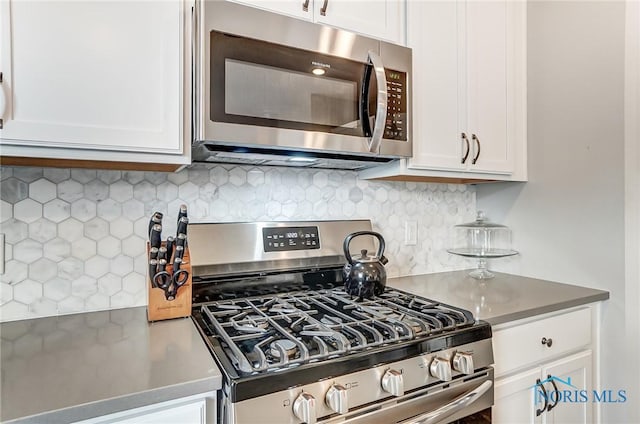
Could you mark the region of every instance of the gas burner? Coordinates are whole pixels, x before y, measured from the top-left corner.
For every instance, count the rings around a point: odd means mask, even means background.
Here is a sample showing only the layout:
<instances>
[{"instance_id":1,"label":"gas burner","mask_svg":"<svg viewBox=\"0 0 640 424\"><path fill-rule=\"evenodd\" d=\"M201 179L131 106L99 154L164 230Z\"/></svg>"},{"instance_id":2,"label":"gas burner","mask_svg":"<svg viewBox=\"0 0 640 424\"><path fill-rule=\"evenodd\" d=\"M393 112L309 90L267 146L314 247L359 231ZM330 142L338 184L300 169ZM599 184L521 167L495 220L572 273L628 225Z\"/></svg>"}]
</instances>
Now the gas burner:
<instances>
[{"instance_id":1,"label":"gas burner","mask_svg":"<svg viewBox=\"0 0 640 424\"><path fill-rule=\"evenodd\" d=\"M337 316L323 316L320 320L321 323L330 326L343 323L343 319Z\"/></svg>"},{"instance_id":2,"label":"gas burner","mask_svg":"<svg viewBox=\"0 0 640 424\"><path fill-rule=\"evenodd\" d=\"M292 359L296 355L297 351L297 347L295 343L290 340L286 339L280 339L270 343L269 347L269 351L272 356L277 359L280 359L284 354L288 359Z\"/></svg>"}]
</instances>

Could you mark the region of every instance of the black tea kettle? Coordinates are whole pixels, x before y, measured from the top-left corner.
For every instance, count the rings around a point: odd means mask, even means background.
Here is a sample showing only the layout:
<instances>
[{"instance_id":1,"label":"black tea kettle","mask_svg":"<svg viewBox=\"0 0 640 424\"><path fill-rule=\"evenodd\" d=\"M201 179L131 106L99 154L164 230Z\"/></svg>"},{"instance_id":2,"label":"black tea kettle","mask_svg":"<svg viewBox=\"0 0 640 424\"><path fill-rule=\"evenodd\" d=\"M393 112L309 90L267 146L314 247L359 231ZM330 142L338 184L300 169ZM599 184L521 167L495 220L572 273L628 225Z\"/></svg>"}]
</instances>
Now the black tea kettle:
<instances>
[{"instance_id":1,"label":"black tea kettle","mask_svg":"<svg viewBox=\"0 0 640 424\"><path fill-rule=\"evenodd\" d=\"M357 296L360 300L364 298L371 298L379 295L383 293L386 285L386 272L384 266L388 261L383 255L385 247L384 238L378 233L370 231L362 231L348 234L344 241L343 246L344 254L347 261L343 269L343 276L346 292L352 296ZM370 235L376 237L379 243L378 250L375 256L369 257L366 249L362 249L360 258L354 259L349 250L350 243L353 238L364 235Z\"/></svg>"}]
</instances>

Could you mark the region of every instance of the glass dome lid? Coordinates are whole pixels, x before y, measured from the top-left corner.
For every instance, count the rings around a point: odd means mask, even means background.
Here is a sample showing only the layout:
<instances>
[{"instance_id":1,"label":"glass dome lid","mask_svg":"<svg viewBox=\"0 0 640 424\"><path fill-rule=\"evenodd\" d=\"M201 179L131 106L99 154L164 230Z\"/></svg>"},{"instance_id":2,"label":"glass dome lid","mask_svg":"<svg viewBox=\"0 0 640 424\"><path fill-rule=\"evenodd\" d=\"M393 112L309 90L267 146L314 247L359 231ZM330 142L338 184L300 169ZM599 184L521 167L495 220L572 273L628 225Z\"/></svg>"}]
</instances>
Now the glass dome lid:
<instances>
[{"instance_id":1,"label":"glass dome lid","mask_svg":"<svg viewBox=\"0 0 640 424\"><path fill-rule=\"evenodd\" d=\"M452 232L452 239L450 243L451 248L446 250L450 253L464 257L475 258L479 259L478 268L469 274L475 278L482 279L492 278L493 274L486 269L486 260L490 258L499 258L518 254L519 253L511 248L511 230L506 226L489 221L482 211L478 211L476 220L472 222L456 225Z\"/></svg>"}]
</instances>

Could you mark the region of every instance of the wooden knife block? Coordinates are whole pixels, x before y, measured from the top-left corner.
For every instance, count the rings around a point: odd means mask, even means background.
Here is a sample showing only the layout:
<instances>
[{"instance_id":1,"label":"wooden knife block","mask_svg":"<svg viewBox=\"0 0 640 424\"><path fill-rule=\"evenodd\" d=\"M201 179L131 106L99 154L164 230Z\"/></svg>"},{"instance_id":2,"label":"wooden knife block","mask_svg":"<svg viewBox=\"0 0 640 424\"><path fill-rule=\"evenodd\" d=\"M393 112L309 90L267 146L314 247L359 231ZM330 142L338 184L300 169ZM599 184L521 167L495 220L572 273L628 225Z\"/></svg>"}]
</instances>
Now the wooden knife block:
<instances>
[{"instance_id":1,"label":"wooden knife block","mask_svg":"<svg viewBox=\"0 0 640 424\"><path fill-rule=\"evenodd\" d=\"M185 270L189 273L187 282L178 289L175 299L170 301L166 299L164 289L153 287L151 280L154 275L147 275L146 281L148 288L148 300L147 315L150 322L191 316L192 300L192 271L190 261L189 249L186 245L185 247L181 269ZM147 241L147 274L148 268L150 244ZM167 264L166 271L172 274L173 270L173 264ZM161 245L166 246L165 241Z\"/></svg>"}]
</instances>

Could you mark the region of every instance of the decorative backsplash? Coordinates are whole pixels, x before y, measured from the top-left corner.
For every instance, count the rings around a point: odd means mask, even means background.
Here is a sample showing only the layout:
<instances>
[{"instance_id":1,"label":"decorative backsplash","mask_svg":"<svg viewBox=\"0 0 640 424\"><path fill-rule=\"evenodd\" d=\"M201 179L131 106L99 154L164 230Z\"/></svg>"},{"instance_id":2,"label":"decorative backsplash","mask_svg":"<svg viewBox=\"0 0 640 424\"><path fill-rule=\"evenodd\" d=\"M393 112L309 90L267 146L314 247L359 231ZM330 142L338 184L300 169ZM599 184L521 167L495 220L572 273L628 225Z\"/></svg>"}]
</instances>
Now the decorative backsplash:
<instances>
[{"instance_id":1,"label":"decorative backsplash","mask_svg":"<svg viewBox=\"0 0 640 424\"><path fill-rule=\"evenodd\" d=\"M5 273L0 276L0 321L146 305L145 274L146 270L145 244L149 218L154 211L164 212L163 231L164 235L175 233L175 218L181 204L187 204L191 222L300 220L371 218L375 230L381 232L387 242L387 272L389 277L466 268L469 263L445 252L452 225L473 220L475 216L475 190L473 186L403 182L358 181L356 172L289 168L264 168L228 165L223 166L197 165L176 173L109 171L77 169L1 167L1 189L0 232L5 234ZM416 221L418 230L416 245L405 246L405 221ZM212 242L212 255L217 246Z\"/></svg>"}]
</instances>

